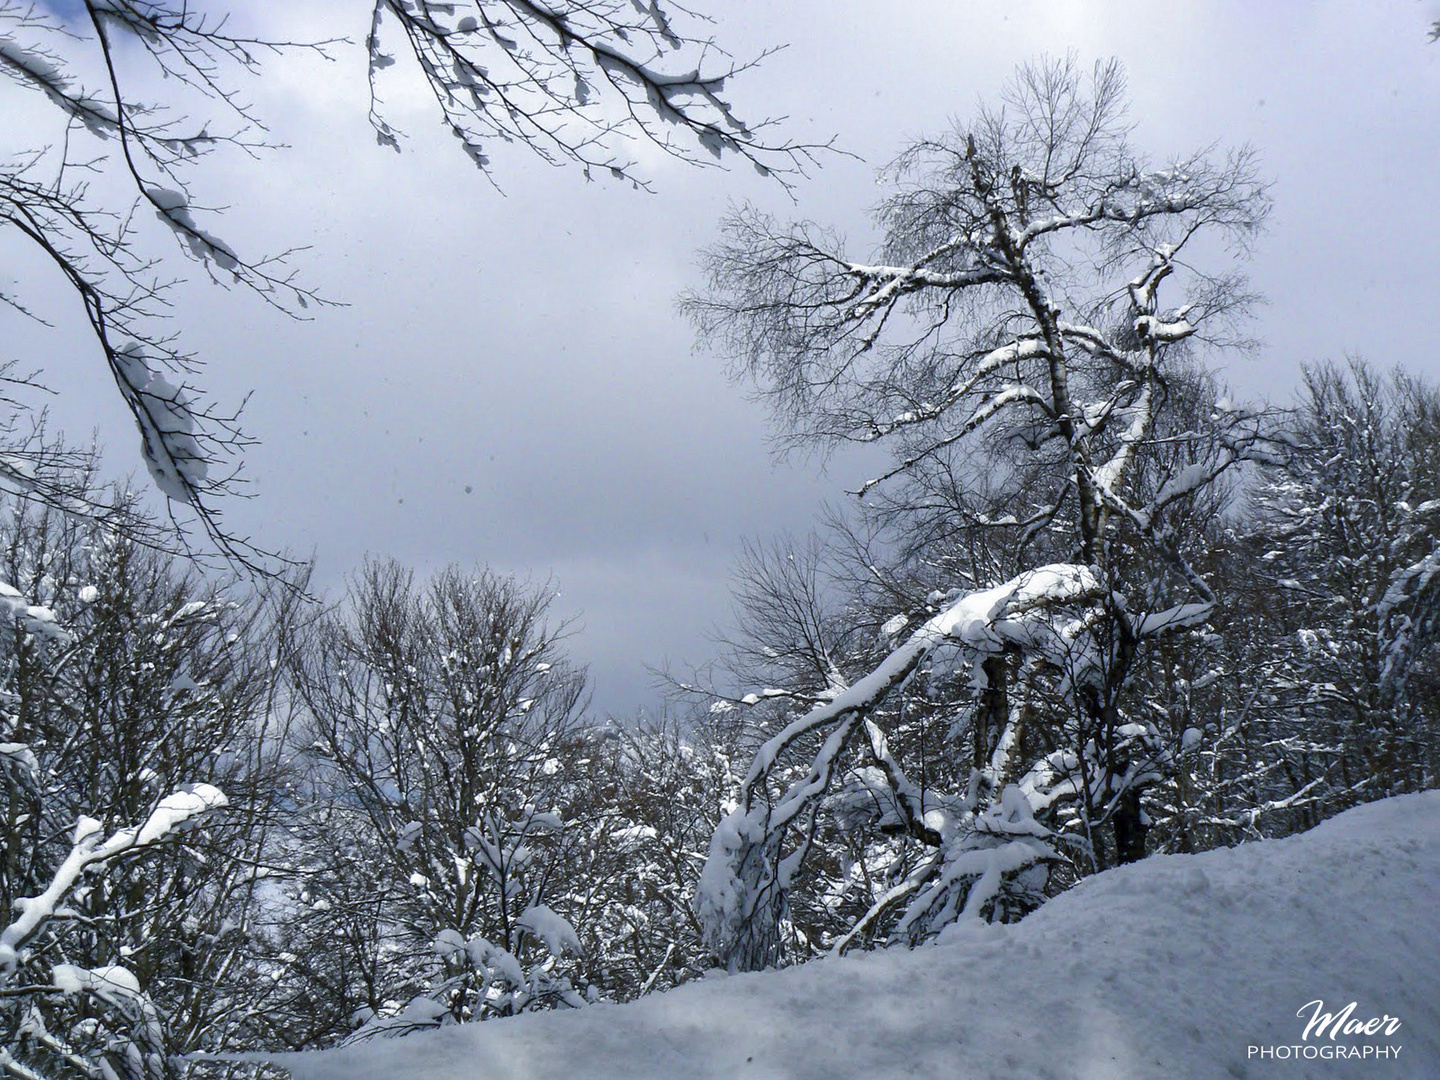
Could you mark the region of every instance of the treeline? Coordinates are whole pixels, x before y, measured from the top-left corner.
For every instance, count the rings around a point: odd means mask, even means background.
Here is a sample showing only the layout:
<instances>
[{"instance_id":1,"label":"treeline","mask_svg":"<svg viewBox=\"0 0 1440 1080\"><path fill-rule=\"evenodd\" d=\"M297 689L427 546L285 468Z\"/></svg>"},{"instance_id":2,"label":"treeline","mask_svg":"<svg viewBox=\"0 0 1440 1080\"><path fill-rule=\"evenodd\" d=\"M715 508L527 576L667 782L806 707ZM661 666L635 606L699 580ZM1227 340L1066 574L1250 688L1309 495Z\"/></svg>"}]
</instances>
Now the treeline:
<instances>
[{"instance_id":1,"label":"treeline","mask_svg":"<svg viewBox=\"0 0 1440 1080\"><path fill-rule=\"evenodd\" d=\"M706 282L681 307L768 405L785 444L814 451L857 442L886 448L885 470L861 486L862 508L808 542L752 550L742 590L733 706L768 718L768 730L714 836L697 892L705 940L730 969L758 969L818 950L882 941L924 942L962 918L1016 919L1076 877L1165 850L1190 850L1299 829L1352 802L1434 783L1434 651L1440 607L1434 388L1356 364L1312 368L1292 413L1232 401L1214 371L1244 351L1252 293L1243 266L1272 204L1253 149L1203 150L1157 163L1133 143L1123 73L1114 61L1085 69L1073 59L1026 63L973 118L910 145L882 175L874 248L857 259L839 230L737 207L702 260Z\"/></svg>"},{"instance_id":2,"label":"treeline","mask_svg":"<svg viewBox=\"0 0 1440 1080\"><path fill-rule=\"evenodd\" d=\"M688 897L728 784L723 751L672 723L604 724L588 714L587 675L567 658L548 589L483 571L448 570L423 583L394 562L367 562L342 600L323 610L300 599L304 582L218 582L101 520L9 499L0 517L6 607L0 653L0 1073L25 1077L158 1077L234 1068L183 1054L316 1047L426 1026L632 997L694 977L707 966ZM99 508L108 496L90 487L75 494ZM108 497L133 522L136 511L112 491Z\"/></svg>"},{"instance_id":3,"label":"treeline","mask_svg":"<svg viewBox=\"0 0 1440 1080\"><path fill-rule=\"evenodd\" d=\"M769 954L783 962L861 944L924 941L965 915L1011 922L1083 876L1154 853L1196 851L1301 831L1356 803L1434 787L1440 766L1440 393L1425 380L1355 361L1308 368L1296 409L1269 414L1272 437L1285 453L1236 471L1169 522L1218 602L1193 622L1185 606L1165 607L1165 632L1135 644L1105 709L1088 709L1083 698L1091 649L1111 663L1125 645L1114 627L1092 639L1060 636L1074 622L1044 623L1045 652L1024 639L978 649L960 628L931 645L902 681L864 700L861 722L842 740L834 727L803 731L808 716L832 714L903 654L912 633L1001 582L1033 580L1024 568L1045 562L1043 541L1006 546L1002 528L956 526L956 504L975 497L975 477L937 463L898 496L832 521L809 537L751 546L741 563L737 592L738 628L721 667L738 691L711 708L759 726L766 737L751 772L772 823L800 791L809 801L789 867L753 879L783 894ZM1111 568L1161 595L1165 567L1121 544L1110 551ZM711 916L741 927L761 920L732 880L706 883L731 909ZM1175 418L1179 429L1202 427L1204 415ZM712 856L731 841L722 825Z\"/></svg>"},{"instance_id":4,"label":"treeline","mask_svg":"<svg viewBox=\"0 0 1440 1080\"><path fill-rule=\"evenodd\" d=\"M12 1076L164 1076L229 1068L181 1054L307 1047L598 1000L625 1000L696 977L720 959L704 939L694 893L722 816L733 808L757 746L799 714L877 668L909 628L933 615L956 580L985 586L1010 574L1004 551L938 528L930 506L883 502L799 541L753 547L738 572L737 627L723 658L732 695L694 694L683 723L601 723L588 714L585 671L571 661L545 585L451 568L424 582L394 562L367 562L339 603L319 611L290 587L215 581L100 521L9 500L0 523L6 599L0 708L1 1063ZM1226 602L1202 623L1164 637L1130 673L1126 775L1143 812L1142 853L1195 850L1298 831L1356 802L1433 786L1440 759L1440 677L1428 597L1440 558L1440 392L1424 381L1357 363L1309 370L1300 408L1287 417L1288 456L1238 477L1196 521L1207 556L1198 568ZM806 865L786 879L777 955L782 963L871 942L924 940L965 912L1013 920L1072 881L1128 858L1110 825L1115 792L1073 782L1094 739L1051 673L1004 652L978 666L941 647L871 711L872 725L845 742L809 832ZM986 858L1017 843L1036 857L1007 864L975 906L984 860L961 891L918 910L912 900L970 853ZM81 849L100 855L57 890ZM777 773L792 780L809 766L802 753ZM941 834L968 820L965 844ZM132 844L103 853L129 827Z\"/></svg>"}]
</instances>

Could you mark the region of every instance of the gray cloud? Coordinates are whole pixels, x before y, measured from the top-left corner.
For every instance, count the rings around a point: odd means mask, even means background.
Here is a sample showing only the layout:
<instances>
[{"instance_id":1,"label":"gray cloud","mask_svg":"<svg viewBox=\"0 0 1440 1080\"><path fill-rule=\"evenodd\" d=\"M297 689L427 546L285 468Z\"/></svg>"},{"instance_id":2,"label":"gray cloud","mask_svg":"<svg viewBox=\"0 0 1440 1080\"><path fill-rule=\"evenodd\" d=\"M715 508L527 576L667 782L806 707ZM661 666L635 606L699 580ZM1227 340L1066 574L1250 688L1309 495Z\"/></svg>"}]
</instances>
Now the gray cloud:
<instances>
[{"instance_id":1,"label":"gray cloud","mask_svg":"<svg viewBox=\"0 0 1440 1080\"><path fill-rule=\"evenodd\" d=\"M246 297L197 283L178 292L177 322L211 363L206 381L226 401L254 388L248 426L263 440L248 462L260 499L228 508L232 521L270 544L317 551L321 580L334 586L367 550L422 566L482 562L560 582L559 611L582 617L572 651L595 667L599 705L622 713L654 700L642 663L706 657L706 630L727 617L726 578L739 536L805 529L820 505L867 474L860 459L774 464L766 444L767 419L673 314L674 295L695 282L694 257L728 202L750 198L777 212L839 224L862 253L870 239L865 210L878 199L873 173L910 137L937 129L991 95L1015 64L1044 51L1120 57L1129 70L1137 141L1157 153L1251 141L1275 181L1276 215L1250 269L1269 302L1255 328L1267 347L1229 372L1245 393L1286 395L1300 362L1353 351L1437 375L1440 364L1423 328L1433 308L1440 226L1429 200L1440 147L1440 45L1427 47L1425 14L1409 2L1350 5L870 4L718 5L716 38L741 57L789 43L732 88L744 115L787 113L792 137L839 140L864 162L837 156L795 190L796 203L748 171L697 170L646 152L655 195L541 166L515 147L495 147L497 195L438 128L418 89L399 75L384 90L411 138L401 156L375 146L364 120L364 70L356 49L339 49L339 62L279 61L251 92L286 149L260 164L234 159L203 173L208 201L233 205L217 232L256 251L311 244L297 261L307 279L348 306L291 323ZM114 467L130 467L135 439L82 334L24 326L0 313L8 351L46 356L59 420L73 432L99 424ZM293 36L362 35L352 4L283 5ZM6 272L44 282L43 267L9 260ZM63 323L65 299L56 286L46 302Z\"/></svg>"}]
</instances>

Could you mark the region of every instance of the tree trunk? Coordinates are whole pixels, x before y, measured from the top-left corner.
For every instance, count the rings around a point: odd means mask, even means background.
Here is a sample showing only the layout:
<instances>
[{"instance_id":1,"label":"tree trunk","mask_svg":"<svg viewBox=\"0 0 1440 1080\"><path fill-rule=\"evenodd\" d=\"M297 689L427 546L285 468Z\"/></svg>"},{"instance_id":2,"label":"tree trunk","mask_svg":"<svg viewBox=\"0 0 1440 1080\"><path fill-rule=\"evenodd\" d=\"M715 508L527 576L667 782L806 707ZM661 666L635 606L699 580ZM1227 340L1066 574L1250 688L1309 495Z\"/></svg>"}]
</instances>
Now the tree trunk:
<instances>
[{"instance_id":1,"label":"tree trunk","mask_svg":"<svg viewBox=\"0 0 1440 1080\"><path fill-rule=\"evenodd\" d=\"M976 770L983 770L989 765L995 749L1008 723L1010 710L1008 689L1009 667L1006 655L989 656L980 664L986 681L979 697L974 734L973 765Z\"/></svg>"},{"instance_id":2,"label":"tree trunk","mask_svg":"<svg viewBox=\"0 0 1440 1080\"><path fill-rule=\"evenodd\" d=\"M1146 838L1149 826L1145 821L1141 803L1141 792L1133 787L1121 796L1112 819L1116 850L1117 863L1123 864L1137 862L1145 856Z\"/></svg>"}]
</instances>

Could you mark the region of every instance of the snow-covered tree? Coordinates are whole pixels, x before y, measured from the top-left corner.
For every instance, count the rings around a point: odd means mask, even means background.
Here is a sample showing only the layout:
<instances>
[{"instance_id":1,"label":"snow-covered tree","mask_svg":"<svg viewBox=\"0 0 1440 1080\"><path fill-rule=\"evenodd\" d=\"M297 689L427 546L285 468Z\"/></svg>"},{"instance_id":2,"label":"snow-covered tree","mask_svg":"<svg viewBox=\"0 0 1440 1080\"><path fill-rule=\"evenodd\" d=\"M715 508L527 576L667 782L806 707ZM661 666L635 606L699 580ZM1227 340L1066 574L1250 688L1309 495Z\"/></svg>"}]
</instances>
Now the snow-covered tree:
<instances>
[{"instance_id":1,"label":"snow-covered tree","mask_svg":"<svg viewBox=\"0 0 1440 1080\"><path fill-rule=\"evenodd\" d=\"M217 498L234 488L239 455L248 443L235 412L215 405L193 384L200 360L184 350L167 321L178 263L159 242L169 238L215 282L247 288L292 315L322 299L296 278L287 253L261 253L239 240L222 238L194 180L194 163L216 151L258 157L267 147L263 121L245 102L243 82L262 75L265 58L298 49L334 55L347 48L346 31L359 29L368 53L370 117L380 144L400 149L402 135L387 119L382 99L385 70L402 58L415 64L432 90L442 122L482 171L495 143L520 143L546 160L637 183L641 176L623 146L636 138L690 162L739 159L782 178L809 160L806 147L767 140L766 124L742 120L725 98L727 81L748 66L724 61L687 10L625 0L555 4L513 0L435 3L424 0L374 0L368 22L318 42L293 42L265 34L258 8L230 11L169 0L90 0L58 6L3 0L0 9L0 84L8 115L23 117L0 146L0 242L37 251L54 269L47 287L69 287L141 435L142 458L156 485L176 509L187 506L221 551L247 564L272 565L223 524ZM27 315L25 294L0 291L0 305Z\"/></svg>"},{"instance_id":2,"label":"snow-covered tree","mask_svg":"<svg viewBox=\"0 0 1440 1080\"><path fill-rule=\"evenodd\" d=\"M693 906L693 895L710 837L737 782L734 740L718 726L643 717L626 722L612 721L585 734L583 767L569 801L571 822L566 845L571 854L559 879L585 949L584 969L590 982L612 1000L626 1000L678 985L715 966Z\"/></svg>"},{"instance_id":3,"label":"snow-covered tree","mask_svg":"<svg viewBox=\"0 0 1440 1080\"><path fill-rule=\"evenodd\" d=\"M204 584L186 567L103 524L12 500L0 507L0 577L7 581L0 663L5 673L0 730L7 768L0 790L0 983L0 1040L8 1055L0 1072L21 1077L171 1076L184 1071L177 1054L244 1045L251 1011L265 1007L264 984L256 980L255 894L263 873L280 780L279 740L267 727L276 680L269 647L278 612L246 588ZM99 506L105 497L89 490L76 496Z\"/></svg>"},{"instance_id":4,"label":"snow-covered tree","mask_svg":"<svg viewBox=\"0 0 1440 1080\"><path fill-rule=\"evenodd\" d=\"M1171 749L1146 702L1128 694L1138 665L1156 640L1201 626L1218 604L1182 528L1189 513L1237 463L1268 453L1263 417L1212 395L1198 410L1190 399L1212 385L1196 369L1202 351L1233 346L1250 297L1236 268L1269 205L1248 150L1152 164L1129 145L1122 74L1113 62L1083 73L1073 61L1028 65L972 124L910 148L892 168L878 219L886 237L873 259L847 257L836 234L805 223L785 226L748 207L726 220L723 241L708 252L709 290L685 301L700 333L733 356L735 374L753 379L796 445L882 442L893 448L894 467L863 486L985 544L977 570L933 592L923 613L896 612L893 647L869 670L836 673L755 755L737 808L716 830L700 896L712 943L737 968L773 963L789 890L811 850L819 820L858 746L873 763L866 779L898 827L932 851L876 902L904 938L928 937L962 912L996 917L1067 849L1089 868L1140 858L1146 847L1145 791L1163 779ZM969 735L976 763L962 791L928 792L895 755L883 724L885 702L943 679L968 683L968 703L954 714L956 735ZM929 497L941 477L951 481L945 505ZM757 699L784 696L778 687L757 689Z\"/></svg>"},{"instance_id":5,"label":"snow-covered tree","mask_svg":"<svg viewBox=\"0 0 1440 1080\"><path fill-rule=\"evenodd\" d=\"M1274 596L1265 608L1275 642L1276 680L1287 692L1272 703L1271 732L1289 735L1270 741L1287 775L1271 796L1285 807L1316 801L1330 814L1358 800L1430 787L1440 767L1440 733L1437 728L1440 621L1440 390L1400 370L1381 373L1361 360L1342 365L1329 363L1306 368L1301 401L1294 414L1294 451L1285 467L1267 470L1255 498L1257 563Z\"/></svg>"},{"instance_id":6,"label":"snow-covered tree","mask_svg":"<svg viewBox=\"0 0 1440 1080\"><path fill-rule=\"evenodd\" d=\"M1174 767L1151 804L1160 849L1191 850L1304 830L1356 802L1433 786L1440 767L1433 564L1439 539L1432 505L1440 480L1440 400L1434 385L1398 370L1382 373L1362 360L1306 368L1298 403L1285 422L1289 445L1284 461L1252 471L1236 489L1228 513L1204 529L1206 552L1197 564L1227 600L1201 633L1159 645L1142 688L1179 738Z\"/></svg>"},{"instance_id":7,"label":"snow-covered tree","mask_svg":"<svg viewBox=\"0 0 1440 1080\"><path fill-rule=\"evenodd\" d=\"M183 1073L183 1064L173 1052L164 1014L127 964L116 962L87 966L41 958L70 925L83 917L68 905L106 882L105 872L125 857L146 856L160 849L201 816L226 805L223 792L202 782L162 797L144 819L108 834L100 821L82 814L66 837L71 847L47 884L36 894L17 898L18 917L0 929L0 1019L4 1032L0 1063L6 1074L30 1080L64 1076L90 1077L99 1080L122 1076L161 1080ZM38 770L17 744L0 744L0 755L6 759L7 781L21 787L40 787Z\"/></svg>"},{"instance_id":8,"label":"snow-covered tree","mask_svg":"<svg viewBox=\"0 0 1440 1080\"><path fill-rule=\"evenodd\" d=\"M292 681L315 760L316 817L310 869L296 903L323 928L340 916L346 940L376 950L375 958L358 962L375 972L370 999L355 1001L367 1035L581 1001L569 977L581 946L574 929L553 907L568 825L560 798L575 766L578 724L586 699L586 675L566 661L561 649L565 629L546 623L551 593L494 574L446 569L423 586L395 562L366 564L342 607L320 621L312 640L292 658ZM373 930L353 923L367 911Z\"/></svg>"}]
</instances>

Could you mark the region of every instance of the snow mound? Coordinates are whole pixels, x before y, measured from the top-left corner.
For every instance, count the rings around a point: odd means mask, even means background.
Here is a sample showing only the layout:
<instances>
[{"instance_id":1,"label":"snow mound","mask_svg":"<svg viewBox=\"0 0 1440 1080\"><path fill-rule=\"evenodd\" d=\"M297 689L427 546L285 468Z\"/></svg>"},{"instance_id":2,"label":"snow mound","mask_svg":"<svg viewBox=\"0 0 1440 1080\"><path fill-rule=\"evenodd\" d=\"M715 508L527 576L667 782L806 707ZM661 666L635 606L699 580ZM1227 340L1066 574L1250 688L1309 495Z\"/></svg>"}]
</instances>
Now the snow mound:
<instances>
[{"instance_id":1,"label":"snow mound","mask_svg":"<svg viewBox=\"0 0 1440 1080\"><path fill-rule=\"evenodd\" d=\"M711 978L625 1006L606 1005L478 1024L333 1051L275 1057L298 1080L514 1080L586 1076L649 1080L688 1078L765 1078L914 1077L941 1080L1085 1080L1363 1077L1410 1080L1440 1075L1440 791L1363 805L1296 837L1198 854L1157 857L1089 879L1016 926L957 926L934 945L826 959L780 972ZM1305 1029L1326 1022L1315 1002L1337 1015L1353 1002L1351 1033ZM1359 1032L1358 1025L1388 1015L1392 1034Z\"/></svg>"}]
</instances>

